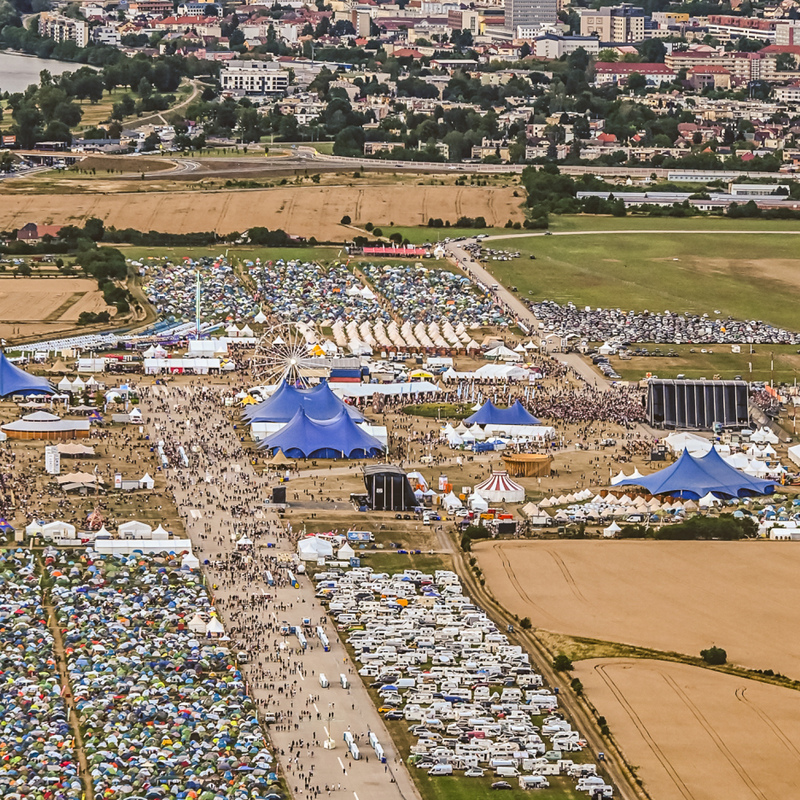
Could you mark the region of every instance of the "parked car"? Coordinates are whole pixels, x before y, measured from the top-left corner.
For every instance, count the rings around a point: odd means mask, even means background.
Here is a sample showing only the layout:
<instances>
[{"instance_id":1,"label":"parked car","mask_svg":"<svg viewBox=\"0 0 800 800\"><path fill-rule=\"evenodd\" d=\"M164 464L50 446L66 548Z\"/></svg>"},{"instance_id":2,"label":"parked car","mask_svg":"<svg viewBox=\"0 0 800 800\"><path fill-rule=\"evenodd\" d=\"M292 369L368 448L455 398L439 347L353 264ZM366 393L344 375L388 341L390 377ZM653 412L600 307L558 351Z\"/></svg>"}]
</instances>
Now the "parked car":
<instances>
[{"instance_id":1,"label":"parked car","mask_svg":"<svg viewBox=\"0 0 800 800\"><path fill-rule=\"evenodd\" d=\"M498 781L491 784L491 789L496 790L511 790L513 787L508 782L504 781Z\"/></svg>"}]
</instances>

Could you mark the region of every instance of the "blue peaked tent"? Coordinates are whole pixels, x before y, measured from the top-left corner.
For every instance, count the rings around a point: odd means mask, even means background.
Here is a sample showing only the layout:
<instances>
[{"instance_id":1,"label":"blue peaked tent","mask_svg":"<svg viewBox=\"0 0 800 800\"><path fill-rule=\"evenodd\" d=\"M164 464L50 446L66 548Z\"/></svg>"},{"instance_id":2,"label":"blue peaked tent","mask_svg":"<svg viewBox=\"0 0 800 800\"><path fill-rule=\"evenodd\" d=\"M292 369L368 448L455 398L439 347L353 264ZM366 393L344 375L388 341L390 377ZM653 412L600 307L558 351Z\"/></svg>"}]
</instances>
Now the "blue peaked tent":
<instances>
[{"instance_id":1,"label":"blue peaked tent","mask_svg":"<svg viewBox=\"0 0 800 800\"><path fill-rule=\"evenodd\" d=\"M709 452L700 457L693 457L687 448L675 463L657 472L642 478L631 478L620 481L614 488L625 485L641 486L654 495L667 494L684 498L697 500L710 492L716 496L723 498L731 498L772 494L776 488L774 482L749 476L726 463L713 447Z\"/></svg>"},{"instance_id":2,"label":"blue peaked tent","mask_svg":"<svg viewBox=\"0 0 800 800\"><path fill-rule=\"evenodd\" d=\"M33 394L37 393L56 394L55 390L46 378L33 376L9 362L4 353L0 352L0 398L15 394Z\"/></svg>"},{"instance_id":3,"label":"blue peaked tent","mask_svg":"<svg viewBox=\"0 0 800 800\"><path fill-rule=\"evenodd\" d=\"M246 408L243 415L248 422L281 422L288 423L295 415L298 410L302 408L310 418L317 420L331 419L339 415L343 410L358 423L365 418L356 408L348 405L335 395L326 382L321 383L311 389L298 389L283 381L271 397L261 403Z\"/></svg>"},{"instance_id":4,"label":"blue peaked tent","mask_svg":"<svg viewBox=\"0 0 800 800\"><path fill-rule=\"evenodd\" d=\"M468 425L474 424L483 425L540 425L540 421L528 412L518 399L511 407L503 409L496 407L489 399L479 410L464 421Z\"/></svg>"},{"instance_id":5,"label":"blue peaked tent","mask_svg":"<svg viewBox=\"0 0 800 800\"><path fill-rule=\"evenodd\" d=\"M324 420L317 420L309 417L301 407L289 422L275 433L268 435L260 442L259 447L271 450L280 449L288 458L366 458L374 456L383 451L383 446L378 439L363 431L347 413L343 408L335 418Z\"/></svg>"}]
</instances>

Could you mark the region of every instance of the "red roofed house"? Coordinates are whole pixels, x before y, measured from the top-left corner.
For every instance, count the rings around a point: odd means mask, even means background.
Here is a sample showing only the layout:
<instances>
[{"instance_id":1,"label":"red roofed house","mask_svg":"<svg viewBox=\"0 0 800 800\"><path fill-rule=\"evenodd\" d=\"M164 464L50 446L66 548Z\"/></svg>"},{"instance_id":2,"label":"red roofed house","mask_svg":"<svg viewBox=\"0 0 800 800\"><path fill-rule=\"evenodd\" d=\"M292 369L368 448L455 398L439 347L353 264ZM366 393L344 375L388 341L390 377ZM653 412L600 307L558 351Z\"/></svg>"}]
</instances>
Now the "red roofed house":
<instances>
[{"instance_id":1,"label":"red roofed house","mask_svg":"<svg viewBox=\"0 0 800 800\"><path fill-rule=\"evenodd\" d=\"M694 67L688 72L687 77L689 83L695 90L701 90L706 88L723 89L727 90L731 88L731 72L725 67L711 65L713 66L700 66Z\"/></svg>"},{"instance_id":2,"label":"red roofed house","mask_svg":"<svg viewBox=\"0 0 800 800\"><path fill-rule=\"evenodd\" d=\"M625 84L632 73L642 74L647 80L649 84L658 85L671 82L675 79L676 73L664 64L660 63L638 63L595 62L595 85L620 84Z\"/></svg>"},{"instance_id":3,"label":"red roofed house","mask_svg":"<svg viewBox=\"0 0 800 800\"><path fill-rule=\"evenodd\" d=\"M63 226L59 225L39 225L36 223L29 223L16 231L16 237L18 241L22 241L34 243L41 241L44 236L49 235L55 239Z\"/></svg>"}]
</instances>

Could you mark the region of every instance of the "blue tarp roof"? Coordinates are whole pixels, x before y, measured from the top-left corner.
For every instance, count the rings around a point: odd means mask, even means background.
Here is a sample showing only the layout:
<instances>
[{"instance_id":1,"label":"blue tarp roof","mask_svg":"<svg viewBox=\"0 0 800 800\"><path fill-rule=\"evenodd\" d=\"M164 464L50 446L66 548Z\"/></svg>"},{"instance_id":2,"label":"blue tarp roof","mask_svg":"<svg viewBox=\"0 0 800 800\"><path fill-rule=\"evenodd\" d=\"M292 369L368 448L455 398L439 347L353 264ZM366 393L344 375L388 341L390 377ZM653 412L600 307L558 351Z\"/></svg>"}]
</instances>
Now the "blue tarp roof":
<instances>
[{"instance_id":1,"label":"blue tarp roof","mask_svg":"<svg viewBox=\"0 0 800 800\"><path fill-rule=\"evenodd\" d=\"M528 412L518 399L511 407L502 409L495 406L489 399L478 411L465 420L465 424L474 424L485 425L489 424L500 425L539 425L540 421Z\"/></svg>"},{"instance_id":2,"label":"blue tarp roof","mask_svg":"<svg viewBox=\"0 0 800 800\"><path fill-rule=\"evenodd\" d=\"M326 420L316 420L308 416L301 407L296 413L290 422L276 432L265 437L258 446L272 450L279 449L289 458L358 458L369 457L382 452L383 446L378 439L363 431L343 409L336 417Z\"/></svg>"},{"instance_id":3,"label":"blue tarp roof","mask_svg":"<svg viewBox=\"0 0 800 800\"><path fill-rule=\"evenodd\" d=\"M614 488L624 485L641 486L654 495L667 494L695 500L711 493L722 498L772 494L775 488L774 481L760 479L749 476L726 463L713 447L709 452L700 457L693 457L687 448L675 463L657 472L642 478L630 478L619 482Z\"/></svg>"},{"instance_id":4,"label":"blue tarp roof","mask_svg":"<svg viewBox=\"0 0 800 800\"><path fill-rule=\"evenodd\" d=\"M0 352L0 397L16 394L26 394L39 393L56 394L55 390L46 378L33 376L9 362L4 353Z\"/></svg>"},{"instance_id":5,"label":"blue tarp roof","mask_svg":"<svg viewBox=\"0 0 800 800\"><path fill-rule=\"evenodd\" d=\"M337 416L344 410L354 420L361 421L365 418L357 409L344 403L340 398L335 395L328 384L324 382L311 389L299 389L290 385L284 380L272 396L257 405L246 408L243 414L247 422L289 422L301 407L310 418L317 420L328 420Z\"/></svg>"}]
</instances>

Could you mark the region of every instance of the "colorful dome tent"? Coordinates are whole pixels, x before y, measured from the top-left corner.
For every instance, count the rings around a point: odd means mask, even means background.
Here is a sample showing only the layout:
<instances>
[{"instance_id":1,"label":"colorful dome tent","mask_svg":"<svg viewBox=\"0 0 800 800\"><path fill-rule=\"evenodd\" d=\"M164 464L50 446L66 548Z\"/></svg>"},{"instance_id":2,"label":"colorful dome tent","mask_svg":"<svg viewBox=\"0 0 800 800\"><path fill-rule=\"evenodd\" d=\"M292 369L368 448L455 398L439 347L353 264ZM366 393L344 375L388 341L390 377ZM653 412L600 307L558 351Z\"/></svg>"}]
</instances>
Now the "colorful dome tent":
<instances>
[{"instance_id":1,"label":"colorful dome tent","mask_svg":"<svg viewBox=\"0 0 800 800\"><path fill-rule=\"evenodd\" d=\"M290 458L368 458L377 455L385 449L379 440L362 430L347 413L343 408L337 416L330 419L318 420L309 417L301 407L289 422L278 431L267 435L258 446L270 450L280 449Z\"/></svg>"},{"instance_id":2,"label":"colorful dome tent","mask_svg":"<svg viewBox=\"0 0 800 800\"><path fill-rule=\"evenodd\" d=\"M475 487L474 492L490 503L504 502L511 503L523 502L525 495L524 488L511 479L506 471L495 471L488 479Z\"/></svg>"},{"instance_id":3,"label":"colorful dome tent","mask_svg":"<svg viewBox=\"0 0 800 800\"><path fill-rule=\"evenodd\" d=\"M502 409L494 405L489 399L479 410L464 421L468 425L476 424L481 425L539 425L540 421L528 412L519 400L508 408Z\"/></svg>"},{"instance_id":4,"label":"colorful dome tent","mask_svg":"<svg viewBox=\"0 0 800 800\"><path fill-rule=\"evenodd\" d=\"M701 456L693 456L687 447L675 463L650 475L638 478L628 478L618 483L617 486L632 485L644 488L651 494L658 495L667 494L697 501L710 493L722 498L731 498L772 494L776 488L774 482L753 477L743 473L726 463L717 451L713 448Z\"/></svg>"},{"instance_id":5,"label":"colorful dome tent","mask_svg":"<svg viewBox=\"0 0 800 800\"><path fill-rule=\"evenodd\" d=\"M46 378L31 375L11 363L2 351L0 351L0 398L15 394L55 394L56 390Z\"/></svg>"},{"instance_id":6,"label":"colorful dome tent","mask_svg":"<svg viewBox=\"0 0 800 800\"><path fill-rule=\"evenodd\" d=\"M364 416L354 407L348 405L335 395L326 381L310 389L298 389L283 381L274 394L266 400L245 410L242 414L249 423L260 422L289 422L300 408L311 418L317 420L327 420L338 416L343 410L357 422L364 421Z\"/></svg>"}]
</instances>

